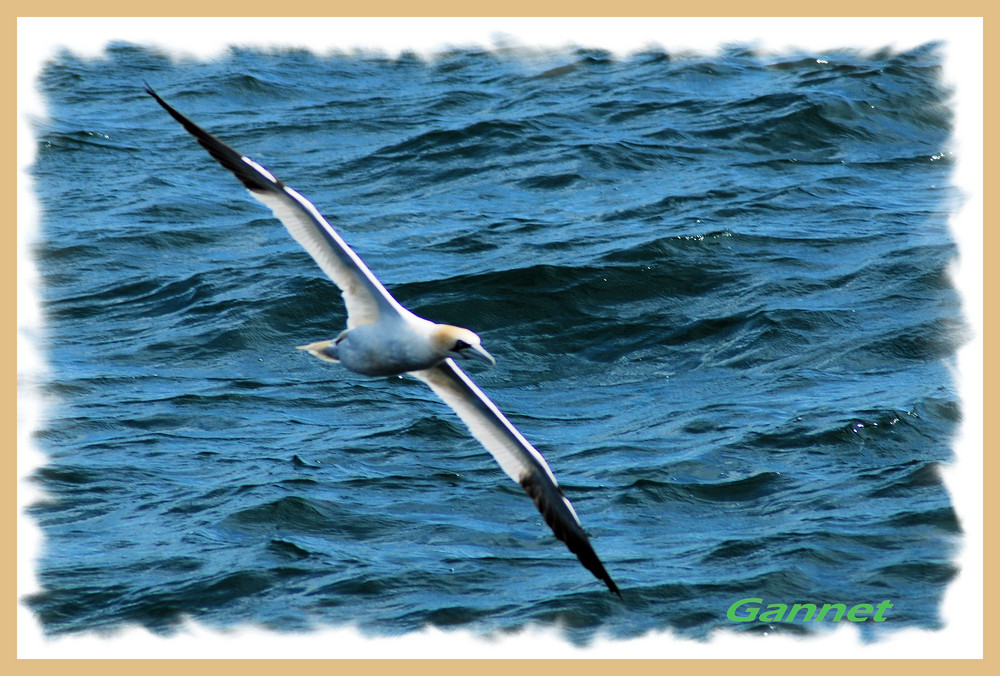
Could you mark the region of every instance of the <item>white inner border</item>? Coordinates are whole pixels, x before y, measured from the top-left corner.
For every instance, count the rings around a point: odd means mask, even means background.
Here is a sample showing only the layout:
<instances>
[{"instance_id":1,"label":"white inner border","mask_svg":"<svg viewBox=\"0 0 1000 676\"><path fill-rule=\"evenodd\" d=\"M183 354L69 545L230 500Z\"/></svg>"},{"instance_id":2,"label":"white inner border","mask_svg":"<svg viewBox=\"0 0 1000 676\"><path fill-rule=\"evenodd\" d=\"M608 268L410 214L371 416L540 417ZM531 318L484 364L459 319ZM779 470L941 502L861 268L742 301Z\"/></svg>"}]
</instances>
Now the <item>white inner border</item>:
<instances>
[{"instance_id":1,"label":"white inner border","mask_svg":"<svg viewBox=\"0 0 1000 676\"><path fill-rule=\"evenodd\" d=\"M23 508L41 497L35 486L22 479L45 460L29 441L45 405L32 390L32 376L45 368L43 356L32 348L32 336L43 328L35 294L37 274L26 252L36 233L38 209L26 170L34 160L35 141L28 121L44 117L44 103L34 86L43 64L65 47L79 56L100 57L109 41L121 40L158 48L183 58L211 59L230 45L304 47L319 53L368 49L393 55L405 49L425 56L453 46L520 44L533 50L576 46L602 48L623 55L652 46L674 53L685 50L713 53L726 44L747 45L773 52L795 49L809 53L842 48L905 50L934 40L944 42L945 83L955 88L956 135L947 151L958 158L954 178L965 199L952 213L952 227L960 248L960 263L953 272L973 336L959 353L959 378L964 420L955 448L957 460L944 474L964 532L959 577L949 585L942 612L946 625L941 631L902 630L872 644L861 644L855 627L845 625L829 635L799 639L784 635L764 637L718 632L707 642L680 640L667 631L624 642L600 638L584 649L573 647L554 630L533 630L484 642L465 632L426 631L395 638L367 639L349 628L287 635L252 629L221 633L190 623L174 637L162 638L135 627L106 638L88 635L46 639L32 613L18 603L18 658L362 658L366 657L673 658L983 658L983 339L983 18L817 18L813 19L517 18L351 18L341 19L221 18L195 19L19 18L17 46L18 163L17 244L18 476L17 591L19 599L38 588L33 569L41 536L32 519L23 516Z\"/></svg>"}]
</instances>

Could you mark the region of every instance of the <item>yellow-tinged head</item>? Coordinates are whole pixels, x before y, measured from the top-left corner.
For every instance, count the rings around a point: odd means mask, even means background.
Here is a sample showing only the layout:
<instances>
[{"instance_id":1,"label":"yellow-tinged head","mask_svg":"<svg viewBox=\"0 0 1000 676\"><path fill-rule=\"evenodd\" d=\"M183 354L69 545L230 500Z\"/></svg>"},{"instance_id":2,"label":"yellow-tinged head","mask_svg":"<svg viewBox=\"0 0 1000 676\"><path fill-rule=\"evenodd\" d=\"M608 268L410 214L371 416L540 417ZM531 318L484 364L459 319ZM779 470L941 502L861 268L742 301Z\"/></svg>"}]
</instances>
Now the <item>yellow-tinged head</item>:
<instances>
[{"instance_id":1,"label":"yellow-tinged head","mask_svg":"<svg viewBox=\"0 0 1000 676\"><path fill-rule=\"evenodd\" d=\"M458 360L476 360L495 366L495 359L482 347L479 336L467 329L443 324L435 327L432 337L436 348L443 356Z\"/></svg>"}]
</instances>

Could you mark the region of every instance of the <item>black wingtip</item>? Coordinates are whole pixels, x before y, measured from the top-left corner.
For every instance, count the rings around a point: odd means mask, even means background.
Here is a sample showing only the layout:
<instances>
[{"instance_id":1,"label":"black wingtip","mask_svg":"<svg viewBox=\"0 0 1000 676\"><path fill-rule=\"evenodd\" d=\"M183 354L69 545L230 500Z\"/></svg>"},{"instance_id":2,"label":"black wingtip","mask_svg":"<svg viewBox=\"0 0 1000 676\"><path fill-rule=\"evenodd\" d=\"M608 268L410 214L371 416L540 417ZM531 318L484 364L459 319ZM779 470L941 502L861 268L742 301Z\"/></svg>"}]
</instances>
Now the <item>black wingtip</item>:
<instances>
[{"instance_id":1,"label":"black wingtip","mask_svg":"<svg viewBox=\"0 0 1000 676\"><path fill-rule=\"evenodd\" d=\"M606 570L587 539L584 535L583 537L568 537L564 539L570 551L576 554L582 565L589 570L599 579L605 583L610 591L619 597L619 599L623 599L622 595L618 587Z\"/></svg>"},{"instance_id":2,"label":"black wingtip","mask_svg":"<svg viewBox=\"0 0 1000 676\"><path fill-rule=\"evenodd\" d=\"M569 536L563 539L570 551L576 554L582 565L586 568L597 578L604 582L610 591L623 600L622 595L618 587L606 570L594 550L585 536Z\"/></svg>"},{"instance_id":3,"label":"black wingtip","mask_svg":"<svg viewBox=\"0 0 1000 676\"><path fill-rule=\"evenodd\" d=\"M608 587L609 590L616 595L617 595L620 600L623 600L623 597L618 587L609 575L604 578L604 581Z\"/></svg>"},{"instance_id":4,"label":"black wingtip","mask_svg":"<svg viewBox=\"0 0 1000 676\"><path fill-rule=\"evenodd\" d=\"M582 565L598 579L604 582L610 591L622 599L622 595L618 587L606 570L575 517L560 502L566 500L557 486L551 486L552 490L558 492L558 497L546 492L542 485L531 474L521 478L521 485L532 500L557 538L565 543L569 550L576 555Z\"/></svg>"},{"instance_id":5,"label":"black wingtip","mask_svg":"<svg viewBox=\"0 0 1000 676\"><path fill-rule=\"evenodd\" d=\"M252 192L284 191L284 184L275 178L268 172L264 172L248 163L243 155L200 127L161 98L144 79L144 88L147 93L191 134L209 153L214 159L231 172Z\"/></svg>"},{"instance_id":6,"label":"black wingtip","mask_svg":"<svg viewBox=\"0 0 1000 676\"><path fill-rule=\"evenodd\" d=\"M604 582L610 591L621 598L621 592L605 568L585 535L568 532L561 534L553 528L556 535L565 542L570 551L575 554L583 566L589 570L594 576Z\"/></svg>"}]
</instances>

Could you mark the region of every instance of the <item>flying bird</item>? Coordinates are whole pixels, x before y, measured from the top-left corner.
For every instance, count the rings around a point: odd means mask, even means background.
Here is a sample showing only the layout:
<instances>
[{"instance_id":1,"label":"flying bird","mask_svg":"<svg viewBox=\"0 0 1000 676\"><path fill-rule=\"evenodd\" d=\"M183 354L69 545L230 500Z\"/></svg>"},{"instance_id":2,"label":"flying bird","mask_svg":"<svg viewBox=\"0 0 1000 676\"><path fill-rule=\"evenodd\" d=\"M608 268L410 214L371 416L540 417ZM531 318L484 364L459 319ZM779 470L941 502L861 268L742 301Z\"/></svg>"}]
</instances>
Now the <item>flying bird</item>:
<instances>
[{"instance_id":1,"label":"flying bird","mask_svg":"<svg viewBox=\"0 0 1000 676\"><path fill-rule=\"evenodd\" d=\"M347 328L334 338L319 341L300 347L321 360L338 363L356 373L374 376L409 374L424 382L455 411L476 439L490 452L505 473L526 491L554 533L611 592L622 595L593 549L573 507L563 493L543 456L528 442L456 363L475 360L492 365L496 362L482 346L479 336L468 329L433 323L410 312L392 296L309 200L271 174L268 170L225 144L169 105L147 83L145 90L224 167L234 174L257 200L267 206L340 290L347 309Z\"/></svg>"}]
</instances>

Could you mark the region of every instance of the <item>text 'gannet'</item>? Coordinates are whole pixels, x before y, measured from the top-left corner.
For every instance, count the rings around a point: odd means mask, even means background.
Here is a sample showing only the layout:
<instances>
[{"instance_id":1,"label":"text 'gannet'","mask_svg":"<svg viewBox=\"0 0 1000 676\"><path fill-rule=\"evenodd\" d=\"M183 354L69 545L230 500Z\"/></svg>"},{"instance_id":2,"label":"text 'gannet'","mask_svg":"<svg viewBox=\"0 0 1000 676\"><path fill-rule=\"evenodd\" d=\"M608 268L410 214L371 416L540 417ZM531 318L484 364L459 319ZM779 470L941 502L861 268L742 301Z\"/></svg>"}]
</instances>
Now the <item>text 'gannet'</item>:
<instances>
[{"instance_id":1,"label":"text 'gannet'","mask_svg":"<svg viewBox=\"0 0 1000 676\"><path fill-rule=\"evenodd\" d=\"M147 84L146 91L221 164L235 175L254 197L269 207L291 234L341 290L348 314L346 330L333 338L300 347L324 361L337 362L352 371L367 375L384 376L408 373L427 383L458 415L479 442L492 454L505 473L525 489L555 534L577 556L582 564L621 598L621 594L587 539L575 510L558 485L544 458L516 429L455 362L459 360L474 360L494 364L494 358L482 347L478 335L466 329L433 323L409 312L395 300L309 200L273 176L269 171L212 136L164 101Z\"/></svg>"}]
</instances>

